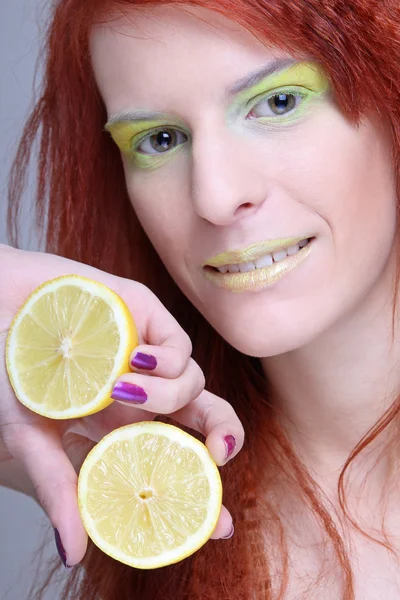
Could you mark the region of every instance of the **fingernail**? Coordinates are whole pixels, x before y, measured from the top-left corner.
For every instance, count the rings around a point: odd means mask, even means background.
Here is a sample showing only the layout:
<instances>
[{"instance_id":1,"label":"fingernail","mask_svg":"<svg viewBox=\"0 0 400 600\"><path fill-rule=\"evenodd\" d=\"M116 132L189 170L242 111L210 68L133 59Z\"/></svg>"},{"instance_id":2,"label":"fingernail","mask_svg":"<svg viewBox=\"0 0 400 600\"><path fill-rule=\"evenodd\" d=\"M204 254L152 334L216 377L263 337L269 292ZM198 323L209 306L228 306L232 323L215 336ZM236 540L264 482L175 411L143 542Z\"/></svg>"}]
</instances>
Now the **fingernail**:
<instances>
[{"instance_id":1,"label":"fingernail","mask_svg":"<svg viewBox=\"0 0 400 600\"><path fill-rule=\"evenodd\" d=\"M226 459L230 457L235 449L236 445L236 440L233 435L228 435L224 437L224 440L226 448Z\"/></svg>"},{"instance_id":2,"label":"fingernail","mask_svg":"<svg viewBox=\"0 0 400 600\"><path fill-rule=\"evenodd\" d=\"M58 553L65 568L70 568L67 564L67 559L65 550L63 546L59 532L56 528L54 529L55 541Z\"/></svg>"},{"instance_id":3,"label":"fingernail","mask_svg":"<svg viewBox=\"0 0 400 600\"><path fill-rule=\"evenodd\" d=\"M131 365L136 368L146 370L154 370L157 366L157 362L156 358L152 355L139 352L137 352L131 362Z\"/></svg>"},{"instance_id":4,"label":"fingernail","mask_svg":"<svg viewBox=\"0 0 400 600\"><path fill-rule=\"evenodd\" d=\"M114 386L111 398L118 400L130 402L137 404L144 404L147 400L147 395L143 388L136 385L125 382L118 381Z\"/></svg>"},{"instance_id":5,"label":"fingernail","mask_svg":"<svg viewBox=\"0 0 400 600\"><path fill-rule=\"evenodd\" d=\"M233 536L235 529L233 523L232 526L230 533L226 536L224 536L220 539L229 539Z\"/></svg>"}]
</instances>

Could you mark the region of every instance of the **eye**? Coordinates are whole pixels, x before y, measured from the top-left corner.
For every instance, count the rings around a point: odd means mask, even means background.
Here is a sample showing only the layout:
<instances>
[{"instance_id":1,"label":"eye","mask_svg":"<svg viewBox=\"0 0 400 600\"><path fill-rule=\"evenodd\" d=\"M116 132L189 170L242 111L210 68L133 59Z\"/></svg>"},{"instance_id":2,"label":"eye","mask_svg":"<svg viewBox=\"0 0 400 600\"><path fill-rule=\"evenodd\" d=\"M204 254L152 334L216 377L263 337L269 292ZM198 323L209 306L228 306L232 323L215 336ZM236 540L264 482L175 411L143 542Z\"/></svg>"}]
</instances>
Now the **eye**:
<instances>
[{"instance_id":1,"label":"eye","mask_svg":"<svg viewBox=\"0 0 400 600\"><path fill-rule=\"evenodd\" d=\"M265 98L263 99L254 106L248 115L249 118L274 117L287 114L296 109L303 99L303 95L286 92L281 92Z\"/></svg>"},{"instance_id":2,"label":"eye","mask_svg":"<svg viewBox=\"0 0 400 600\"><path fill-rule=\"evenodd\" d=\"M143 154L152 155L168 152L177 146L186 142L188 138L183 132L173 129L163 129L154 132L143 138L141 140L135 148L139 152Z\"/></svg>"}]
</instances>

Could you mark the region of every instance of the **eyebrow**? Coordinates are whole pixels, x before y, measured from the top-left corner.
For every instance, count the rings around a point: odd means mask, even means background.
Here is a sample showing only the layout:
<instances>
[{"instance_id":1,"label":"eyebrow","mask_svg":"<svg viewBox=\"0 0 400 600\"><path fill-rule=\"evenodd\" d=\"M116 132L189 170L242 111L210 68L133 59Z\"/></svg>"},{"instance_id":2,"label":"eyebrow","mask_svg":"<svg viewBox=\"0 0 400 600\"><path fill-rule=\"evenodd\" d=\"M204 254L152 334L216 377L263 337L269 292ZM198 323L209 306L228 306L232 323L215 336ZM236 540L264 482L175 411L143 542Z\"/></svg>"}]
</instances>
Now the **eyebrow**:
<instances>
[{"instance_id":1,"label":"eyebrow","mask_svg":"<svg viewBox=\"0 0 400 600\"><path fill-rule=\"evenodd\" d=\"M114 124L124 122L139 121L150 121L161 120L167 118L171 118L169 114L157 111L153 111L144 109L137 109L134 110L118 113L110 117L105 126L106 130L107 129Z\"/></svg>"},{"instance_id":2,"label":"eyebrow","mask_svg":"<svg viewBox=\"0 0 400 600\"><path fill-rule=\"evenodd\" d=\"M293 66L299 62L298 60L291 58L287 58L285 59L277 59L272 62L253 72L241 79L228 89L228 95L230 96L235 95L256 85L264 79L274 74L277 74Z\"/></svg>"},{"instance_id":3,"label":"eyebrow","mask_svg":"<svg viewBox=\"0 0 400 600\"><path fill-rule=\"evenodd\" d=\"M231 97L256 85L264 79L272 75L286 70L299 62L298 60L290 58L285 59L277 59L271 62L257 70L242 78L232 85L226 92L227 97ZM105 126L106 129L113 125L123 122L148 121L162 120L170 117L170 114L162 112L143 109L137 109L111 115Z\"/></svg>"}]
</instances>

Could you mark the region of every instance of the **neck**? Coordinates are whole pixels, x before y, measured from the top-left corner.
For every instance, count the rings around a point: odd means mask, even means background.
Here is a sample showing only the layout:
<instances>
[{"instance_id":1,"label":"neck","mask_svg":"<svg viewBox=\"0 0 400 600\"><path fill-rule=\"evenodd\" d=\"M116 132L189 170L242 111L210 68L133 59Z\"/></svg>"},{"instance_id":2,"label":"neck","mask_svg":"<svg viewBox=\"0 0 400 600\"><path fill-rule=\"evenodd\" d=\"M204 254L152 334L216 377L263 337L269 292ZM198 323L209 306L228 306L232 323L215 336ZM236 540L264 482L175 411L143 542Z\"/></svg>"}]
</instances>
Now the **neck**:
<instances>
[{"instance_id":1,"label":"neck","mask_svg":"<svg viewBox=\"0 0 400 600\"><path fill-rule=\"evenodd\" d=\"M308 344L294 351L263 359L262 363L272 389L274 398L282 410L283 424L291 440L307 465L320 473L338 475L353 449L395 400L400 388L400 337L397 324L393 327L393 275L388 275L351 314ZM374 444L381 449L384 434ZM388 467L381 464L381 473Z\"/></svg>"}]
</instances>

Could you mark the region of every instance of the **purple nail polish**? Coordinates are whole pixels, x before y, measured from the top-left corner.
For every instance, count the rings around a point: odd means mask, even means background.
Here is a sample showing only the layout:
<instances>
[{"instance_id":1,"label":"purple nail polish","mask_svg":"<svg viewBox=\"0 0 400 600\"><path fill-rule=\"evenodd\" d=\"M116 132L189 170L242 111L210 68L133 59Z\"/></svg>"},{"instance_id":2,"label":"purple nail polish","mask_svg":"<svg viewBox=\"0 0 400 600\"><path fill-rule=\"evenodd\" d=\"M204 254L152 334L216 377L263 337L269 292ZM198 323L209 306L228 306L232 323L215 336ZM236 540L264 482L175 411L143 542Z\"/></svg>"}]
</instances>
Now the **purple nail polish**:
<instances>
[{"instance_id":1,"label":"purple nail polish","mask_svg":"<svg viewBox=\"0 0 400 600\"><path fill-rule=\"evenodd\" d=\"M131 364L134 368L146 370L154 370L157 366L157 362L156 358L152 355L139 352L138 351L132 360Z\"/></svg>"},{"instance_id":2,"label":"purple nail polish","mask_svg":"<svg viewBox=\"0 0 400 600\"><path fill-rule=\"evenodd\" d=\"M235 449L236 445L236 440L233 435L228 435L224 437L224 440L226 448L226 457L224 458L228 459L232 454Z\"/></svg>"},{"instance_id":3,"label":"purple nail polish","mask_svg":"<svg viewBox=\"0 0 400 600\"><path fill-rule=\"evenodd\" d=\"M118 381L114 386L111 398L122 401L131 402L137 404L144 404L147 400L147 395L143 388L136 385L125 382Z\"/></svg>"},{"instance_id":4,"label":"purple nail polish","mask_svg":"<svg viewBox=\"0 0 400 600\"><path fill-rule=\"evenodd\" d=\"M67 559L65 550L62 543L60 535L57 529L56 528L54 529L55 541L58 553L65 568L70 568L67 564Z\"/></svg>"},{"instance_id":5,"label":"purple nail polish","mask_svg":"<svg viewBox=\"0 0 400 600\"><path fill-rule=\"evenodd\" d=\"M235 529L233 523L232 526L230 533L226 536L221 537L221 539L229 539L233 536Z\"/></svg>"}]
</instances>

